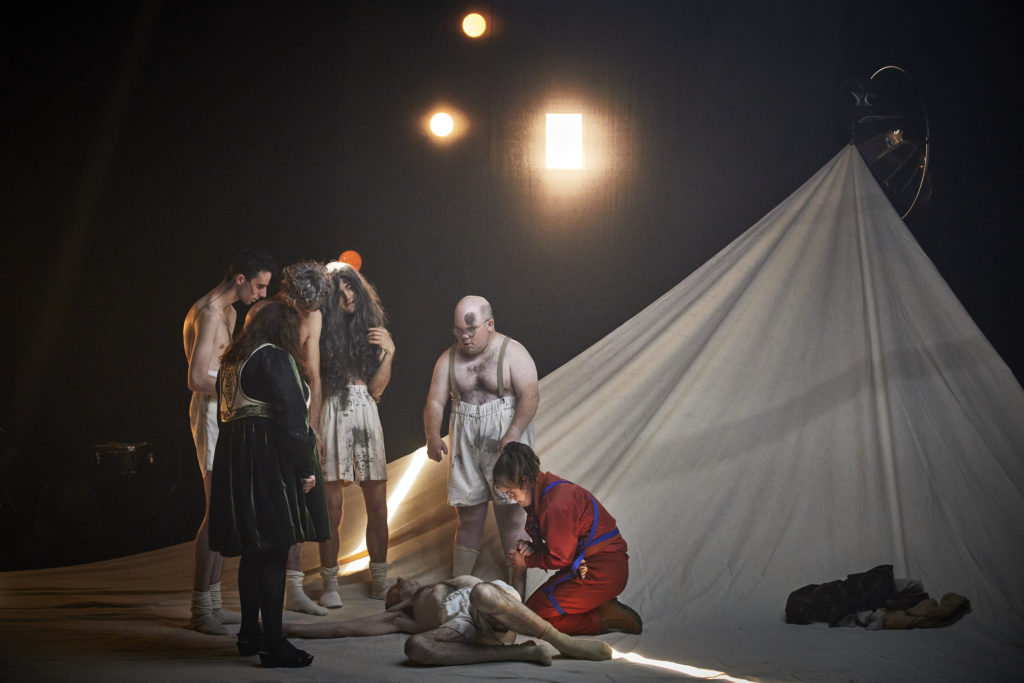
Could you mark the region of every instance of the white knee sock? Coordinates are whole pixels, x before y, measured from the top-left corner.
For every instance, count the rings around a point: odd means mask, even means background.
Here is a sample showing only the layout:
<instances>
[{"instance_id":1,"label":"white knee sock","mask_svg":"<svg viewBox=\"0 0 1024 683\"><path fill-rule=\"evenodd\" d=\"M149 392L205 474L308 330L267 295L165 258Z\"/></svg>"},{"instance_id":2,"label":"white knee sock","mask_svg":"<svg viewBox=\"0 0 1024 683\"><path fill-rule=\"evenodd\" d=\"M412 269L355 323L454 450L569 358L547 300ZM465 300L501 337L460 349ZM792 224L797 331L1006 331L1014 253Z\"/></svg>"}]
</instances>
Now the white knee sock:
<instances>
[{"instance_id":1,"label":"white knee sock","mask_svg":"<svg viewBox=\"0 0 1024 683\"><path fill-rule=\"evenodd\" d=\"M221 581L210 585L211 614L222 624L241 624L240 614L233 612L222 609L222 602Z\"/></svg>"},{"instance_id":2,"label":"white knee sock","mask_svg":"<svg viewBox=\"0 0 1024 683\"><path fill-rule=\"evenodd\" d=\"M371 578L371 585L369 597L376 599L384 600L389 587L388 583L388 563L384 562L380 563L370 562L369 566Z\"/></svg>"},{"instance_id":3,"label":"white knee sock","mask_svg":"<svg viewBox=\"0 0 1024 683\"><path fill-rule=\"evenodd\" d=\"M303 612L318 616L324 616L328 615L328 610L315 604L305 593L303 588L304 572L295 570L286 570L285 610Z\"/></svg>"},{"instance_id":4,"label":"white knee sock","mask_svg":"<svg viewBox=\"0 0 1024 683\"><path fill-rule=\"evenodd\" d=\"M612 655L610 646L605 642L598 640L585 640L572 637L560 632L548 623L539 637L554 646L561 654L578 659L599 660L609 660Z\"/></svg>"},{"instance_id":5,"label":"white knee sock","mask_svg":"<svg viewBox=\"0 0 1024 683\"><path fill-rule=\"evenodd\" d=\"M320 573L323 583L323 590L319 602L322 607L331 608L339 608L343 606L338 589L337 576L339 567L336 563L333 567L325 567L321 566Z\"/></svg>"},{"instance_id":6,"label":"white knee sock","mask_svg":"<svg viewBox=\"0 0 1024 683\"><path fill-rule=\"evenodd\" d=\"M194 630L211 635L227 635L228 631L216 618L212 613L210 591L193 591L191 607L190 625Z\"/></svg>"},{"instance_id":7,"label":"white knee sock","mask_svg":"<svg viewBox=\"0 0 1024 683\"><path fill-rule=\"evenodd\" d=\"M453 556L453 577L472 574L474 568L479 554L479 550L467 548L455 544Z\"/></svg>"}]
</instances>

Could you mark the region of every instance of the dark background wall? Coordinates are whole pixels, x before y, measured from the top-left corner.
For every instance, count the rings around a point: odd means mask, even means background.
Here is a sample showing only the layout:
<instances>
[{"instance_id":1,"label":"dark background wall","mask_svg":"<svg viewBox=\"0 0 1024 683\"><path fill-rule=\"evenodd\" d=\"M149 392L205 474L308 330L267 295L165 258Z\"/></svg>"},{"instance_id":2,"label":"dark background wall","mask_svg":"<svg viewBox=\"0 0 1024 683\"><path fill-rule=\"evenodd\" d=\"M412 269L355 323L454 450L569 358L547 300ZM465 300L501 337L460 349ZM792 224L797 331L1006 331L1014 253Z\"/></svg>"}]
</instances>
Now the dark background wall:
<instances>
[{"instance_id":1,"label":"dark background wall","mask_svg":"<svg viewBox=\"0 0 1024 683\"><path fill-rule=\"evenodd\" d=\"M218 282L231 256L244 245L262 246L283 265L302 258L329 259L355 248L389 309L398 350L393 379L381 407L389 458L422 446L421 408L435 358L450 342L451 309L461 294L480 293L493 301L497 325L530 348L542 376L578 354L689 274L793 191L847 143L840 84L894 63L912 73L930 108L934 144L932 200L907 223L976 321L1020 379L1024 371L1024 333L1019 325L1022 245L1015 196L1020 151L1014 95L1020 64L1008 12L1000 3L565 1L507 0L491 2L128 3L23 13L3 25L3 169L0 209L5 244L0 273L8 303L3 343L4 531L34 553L41 539L66 537L69 516L106 519L128 509L166 531L148 536L149 543L186 538L199 519L199 478L189 437L181 323L190 304ZM596 169L559 185L543 167L538 137L544 111L563 105L583 112ZM101 472L88 462L94 445L112 440L151 442L155 462L141 473ZM438 146L423 133L422 118L438 102L453 106L469 125L458 141ZM490 15L493 34L470 42L457 31L461 15L472 8ZM52 499L78 500L85 503L54 511Z\"/></svg>"}]
</instances>

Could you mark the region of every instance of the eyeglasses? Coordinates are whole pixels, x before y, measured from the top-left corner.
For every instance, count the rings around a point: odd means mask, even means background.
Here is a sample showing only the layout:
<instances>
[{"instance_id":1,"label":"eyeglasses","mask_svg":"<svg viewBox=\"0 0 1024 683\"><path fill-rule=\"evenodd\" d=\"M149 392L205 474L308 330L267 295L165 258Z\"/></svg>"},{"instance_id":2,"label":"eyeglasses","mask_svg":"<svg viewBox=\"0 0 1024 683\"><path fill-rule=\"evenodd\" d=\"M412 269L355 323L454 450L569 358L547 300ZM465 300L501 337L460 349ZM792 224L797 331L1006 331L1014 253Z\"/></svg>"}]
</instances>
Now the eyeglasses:
<instances>
[{"instance_id":1,"label":"eyeglasses","mask_svg":"<svg viewBox=\"0 0 1024 683\"><path fill-rule=\"evenodd\" d=\"M479 328L483 326L493 318L489 318L484 321L480 325L462 328L463 327L453 327L451 330L456 338L467 337L471 338L475 336Z\"/></svg>"}]
</instances>

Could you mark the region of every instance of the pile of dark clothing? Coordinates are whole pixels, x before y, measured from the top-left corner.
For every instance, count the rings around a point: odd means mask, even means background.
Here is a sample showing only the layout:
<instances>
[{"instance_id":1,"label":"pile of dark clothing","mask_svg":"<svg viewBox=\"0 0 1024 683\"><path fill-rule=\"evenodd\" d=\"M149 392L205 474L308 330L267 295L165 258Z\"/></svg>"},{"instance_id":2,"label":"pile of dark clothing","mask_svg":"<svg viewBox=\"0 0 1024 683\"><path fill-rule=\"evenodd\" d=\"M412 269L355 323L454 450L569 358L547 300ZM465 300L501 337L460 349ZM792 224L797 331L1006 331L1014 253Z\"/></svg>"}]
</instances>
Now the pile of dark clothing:
<instances>
[{"instance_id":1,"label":"pile of dark clothing","mask_svg":"<svg viewBox=\"0 0 1024 683\"><path fill-rule=\"evenodd\" d=\"M847 575L846 579L805 586L791 593L786 604L786 622L796 624L809 624L815 622L827 622L830 626L863 626L869 630L918 628L947 626L957 621L971 609L969 599L954 593L947 593L938 602L930 598L919 581L912 579L894 579L892 565L880 565L866 572Z\"/></svg>"}]
</instances>

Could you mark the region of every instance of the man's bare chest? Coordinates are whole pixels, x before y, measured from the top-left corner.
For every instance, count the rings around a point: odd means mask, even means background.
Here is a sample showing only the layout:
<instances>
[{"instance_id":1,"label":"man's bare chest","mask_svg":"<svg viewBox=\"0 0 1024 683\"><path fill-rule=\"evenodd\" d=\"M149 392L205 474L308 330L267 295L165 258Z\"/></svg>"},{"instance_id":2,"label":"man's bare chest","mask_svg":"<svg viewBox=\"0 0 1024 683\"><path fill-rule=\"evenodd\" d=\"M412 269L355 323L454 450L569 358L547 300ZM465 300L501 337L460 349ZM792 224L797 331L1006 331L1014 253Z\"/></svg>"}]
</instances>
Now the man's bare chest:
<instances>
[{"instance_id":1,"label":"man's bare chest","mask_svg":"<svg viewBox=\"0 0 1024 683\"><path fill-rule=\"evenodd\" d=\"M496 353L487 353L480 357L461 362L457 361L455 365L455 380L462 401L474 404L482 404L499 397L499 371ZM501 383L506 387L508 382L507 378Z\"/></svg>"},{"instance_id":2,"label":"man's bare chest","mask_svg":"<svg viewBox=\"0 0 1024 683\"><path fill-rule=\"evenodd\" d=\"M215 366L219 364L219 357L230 343L233 337L236 320L236 315L233 307L228 306L223 310L210 309L212 314L203 322L212 329L212 346L216 354L214 361Z\"/></svg>"}]
</instances>

